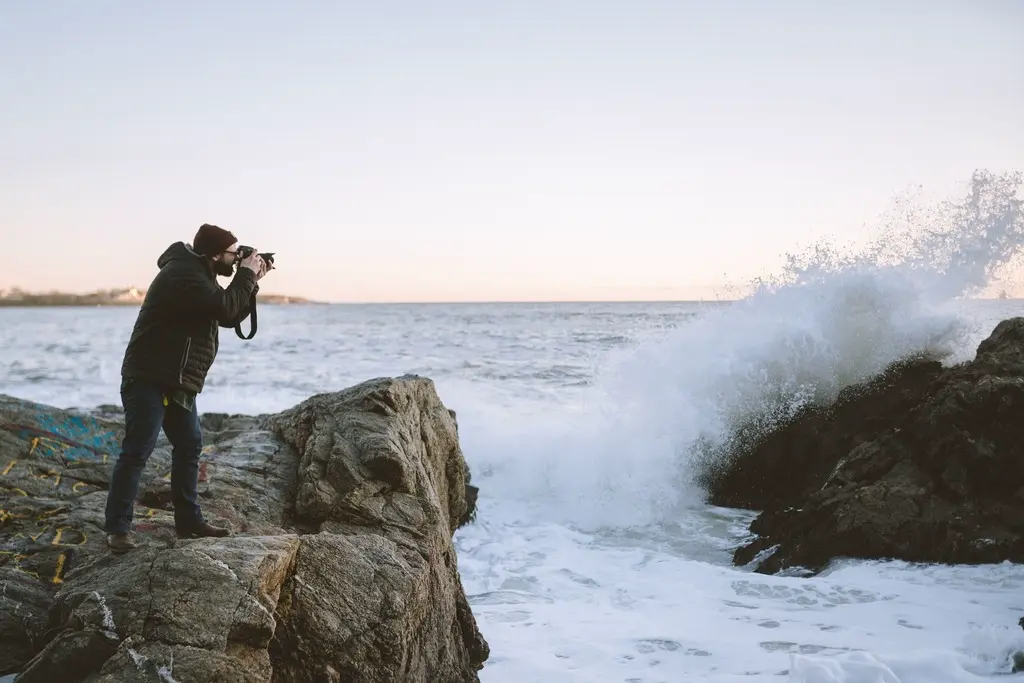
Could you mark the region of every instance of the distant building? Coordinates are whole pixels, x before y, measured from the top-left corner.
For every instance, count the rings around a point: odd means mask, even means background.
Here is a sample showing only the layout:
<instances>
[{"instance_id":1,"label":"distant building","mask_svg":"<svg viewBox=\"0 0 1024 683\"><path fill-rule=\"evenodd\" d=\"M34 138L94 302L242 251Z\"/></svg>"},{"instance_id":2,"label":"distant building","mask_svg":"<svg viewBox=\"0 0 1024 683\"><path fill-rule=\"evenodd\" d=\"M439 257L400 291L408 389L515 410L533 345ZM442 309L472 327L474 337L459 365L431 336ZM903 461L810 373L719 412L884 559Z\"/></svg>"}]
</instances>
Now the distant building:
<instances>
[{"instance_id":1,"label":"distant building","mask_svg":"<svg viewBox=\"0 0 1024 683\"><path fill-rule=\"evenodd\" d=\"M146 292L133 287L122 290L112 290L110 293L110 299L112 302L127 303L141 302L144 298Z\"/></svg>"},{"instance_id":2,"label":"distant building","mask_svg":"<svg viewBox=\"0 0 1024 683\"><path fill-rule=\"evenodd\" d=\"M21 301L25 299L26 295L23 291L17 288L13 288L7 289L0 290L0 298L9 301Z\"/></svg>"}]
</instances>

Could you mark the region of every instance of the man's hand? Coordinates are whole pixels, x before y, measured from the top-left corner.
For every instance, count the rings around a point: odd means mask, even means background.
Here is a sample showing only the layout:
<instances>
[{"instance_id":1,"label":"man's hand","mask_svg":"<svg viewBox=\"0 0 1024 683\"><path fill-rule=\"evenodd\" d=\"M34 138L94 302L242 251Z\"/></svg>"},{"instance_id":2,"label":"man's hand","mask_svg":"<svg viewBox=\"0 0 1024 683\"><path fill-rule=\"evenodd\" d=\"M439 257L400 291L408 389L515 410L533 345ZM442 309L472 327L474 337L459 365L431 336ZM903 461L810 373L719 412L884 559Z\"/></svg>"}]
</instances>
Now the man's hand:
<instances>
[{"instance_id":1,"label":"man's hand","mask_svg":"<svg viewBox=\"0 0 1024 683\"><path fill-rule=\"evenodd\" d=\"M255 249L249 256L241 261L240 266L251 270L256 276L257 282L267 272L267 265L263 259L258 254Z\"/></svg>"}]
</instances>

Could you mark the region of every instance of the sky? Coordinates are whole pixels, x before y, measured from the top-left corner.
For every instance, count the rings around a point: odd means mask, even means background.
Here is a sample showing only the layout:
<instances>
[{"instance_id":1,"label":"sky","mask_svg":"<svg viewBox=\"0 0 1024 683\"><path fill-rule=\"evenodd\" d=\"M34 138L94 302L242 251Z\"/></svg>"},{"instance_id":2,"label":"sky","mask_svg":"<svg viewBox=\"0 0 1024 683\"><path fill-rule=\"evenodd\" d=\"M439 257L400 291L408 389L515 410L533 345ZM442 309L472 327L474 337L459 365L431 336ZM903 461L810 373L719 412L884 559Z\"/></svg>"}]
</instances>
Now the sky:
<instances>
[{"instance_id":1,"label":"sky","mask_svg":"<svg viewBox=\"0 0 1024 683\"><path fill-rule=\"evenodd\" d=\"M149 285L160 252L207 222L231 229L242 243L277 253L277 269L262 281L260 290L330 301L657 300L715 298L728 286L777 269L785 254L824 237L855 238L907 187L959 188L978 167L998 172L1024 168L1024 4L1015 0L810 2L565 1L421 2L156 2L39 0L0 3L0 240L6 253L0 266L0 288L77 291Z\"/></svg>"}]
</instances>

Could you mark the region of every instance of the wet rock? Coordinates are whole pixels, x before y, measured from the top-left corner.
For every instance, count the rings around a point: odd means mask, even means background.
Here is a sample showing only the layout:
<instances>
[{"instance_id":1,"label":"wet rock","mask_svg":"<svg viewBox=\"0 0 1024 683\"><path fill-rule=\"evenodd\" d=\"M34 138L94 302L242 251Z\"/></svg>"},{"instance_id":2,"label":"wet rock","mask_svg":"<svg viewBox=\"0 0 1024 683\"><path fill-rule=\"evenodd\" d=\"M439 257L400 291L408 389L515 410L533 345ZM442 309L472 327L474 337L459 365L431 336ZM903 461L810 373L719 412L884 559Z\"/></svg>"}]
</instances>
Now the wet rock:
<instances>
[{"instance_id":1,"label":"wet rock","mask_svg":"<svg viewBox=\"0 0 1024 683\"><path fill-rule=\"evenodd\" d=\"M121 556L108 553L102 528L106 486L124 428L113 411L76 413L0 396L0 572L4 580L0 603L0 674L22 670L18 680L119 681L474 681L490 651L475 622L460 581L452 535L472 517L476 493L459 445L457 424L426 378L407 377L370 381L341 392L319 395L280 414L257 416L204 415L206 450L200 478L200 497L206 517L234 529L231 538L183 540L174 537L169 490L170 449L163 436L145 472L134 517L140 548Z\"/></svg>"},{"instance_id":2,"label":"wet rock","mask_svg":"<svg viewBox=\"0 0 1024 683\"><path fill-rule=\"evenodd\" d=\"M933 360L913 359L898 363L874 381L846 390L834 405L806 410L777 430L751 439L705 475L713 503L763 511L750 526L757 538L735 551L736 564L754 564L757 571L768 573L797 569L818 571L834 558L847 557L950 563L982 563L1024 560L1024 397L1024 317L1002 321L979 347L975 359L946 369Z\"/></svg>"}]
</instances>

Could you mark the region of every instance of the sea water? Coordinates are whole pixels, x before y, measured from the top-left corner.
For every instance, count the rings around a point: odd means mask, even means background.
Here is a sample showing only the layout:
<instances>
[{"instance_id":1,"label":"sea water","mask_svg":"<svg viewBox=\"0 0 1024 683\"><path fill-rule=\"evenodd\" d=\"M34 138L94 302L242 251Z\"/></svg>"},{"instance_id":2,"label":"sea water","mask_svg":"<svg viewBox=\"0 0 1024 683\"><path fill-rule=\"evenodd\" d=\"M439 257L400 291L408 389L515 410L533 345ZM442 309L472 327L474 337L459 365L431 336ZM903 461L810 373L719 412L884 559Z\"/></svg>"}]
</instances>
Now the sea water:
<instances>
[{"instance_id":1,"label":"sea water","mask_svg":"<svg viewBox=\"0 0 1024 683\"><path fill-rule=\"evenodd\" d=\"M695 445L724 442L734 424L756 418L767 428L803 404L829 402L842 387L870 376L907 353L926 352L953 362L969 358L999 320L1024 314L1024 301L969 299L1024 245L1024 227L1013 199L1019 180L975 180L973 199L936 210L846 256L820 246L793 258L788 267L740 301L720 303L316 305L261 307L258 336L243 342L224 329L220 354L199 401L200 410L251 414L282 410L318 392L336 390L373 377L414 373L432 378L444 403L457 412L463 451L481 490L477 521L455 534L461 577L491 655L480 676L485 683L566 682L789 681L793 683L933 683L986 680L1010 670L1009 655L1024 646L1017 620L1024 615L1024 567L1015 564L958 567L843 559L816 577L759 575L730 563L732 550L746 539L753 512L710 507L692 478ZM130 308L0 309L0 392L63 407L88 407L118 402L119 365L137 310Z\"/></svg>"}]
</instances>

